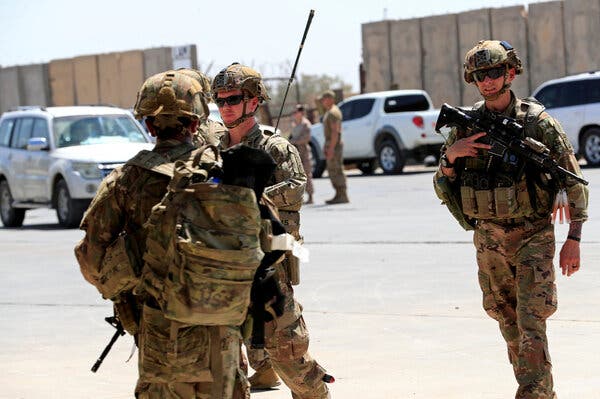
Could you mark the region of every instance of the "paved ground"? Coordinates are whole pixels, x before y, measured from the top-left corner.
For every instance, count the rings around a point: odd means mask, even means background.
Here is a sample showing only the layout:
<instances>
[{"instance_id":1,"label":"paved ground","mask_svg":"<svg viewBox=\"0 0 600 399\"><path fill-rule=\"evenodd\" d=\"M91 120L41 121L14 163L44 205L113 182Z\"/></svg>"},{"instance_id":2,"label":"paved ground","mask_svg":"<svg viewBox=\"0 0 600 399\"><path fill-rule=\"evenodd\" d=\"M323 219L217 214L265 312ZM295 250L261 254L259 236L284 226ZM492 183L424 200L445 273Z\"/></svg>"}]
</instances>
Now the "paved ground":
<instances>
[{"instance_id":1,"label":"paved ground","mask_svg":"<svg viewBox=\"0 0 600 399\"><path fill-rule=\"evenodd\" d=\"M334 206L312 205L305 208L302 227L312 260L303 266L302 283L295 293L305 308L305 315L311 334L311 353L338 379L331 387L333 398L507 399L514 395L515 385L499 330L481 309L471 234L462 231L436 199L431 188L431 170L416 169L402 176L351 176L348 180L351 204ZM102 399L131 397L137 373L135 360L125 363L133 344L128 336L119 341L97 374L88 371L114 331L102 320L112 309L81 276L71 250L81 235L80 231L57 229L55 215L49 210L32 211L21 230L0 229L0 256L3 275L0 281L0 398ZM597 345L600 340L600 268L600 226L596 216L600 211L600 169L584 170L591 183L591 220L585 224L582 244L583 270L570 279L558 275L559 310L548 323L556 386L560 398L593 399L600 398L600 358ZM315 180L317 203L333 196L327 179ZM252 394L255 399L291 398L286 387L276 390ZM560 246L568 228L561 224L556 228Z\"/></svg>"}]
</instances>

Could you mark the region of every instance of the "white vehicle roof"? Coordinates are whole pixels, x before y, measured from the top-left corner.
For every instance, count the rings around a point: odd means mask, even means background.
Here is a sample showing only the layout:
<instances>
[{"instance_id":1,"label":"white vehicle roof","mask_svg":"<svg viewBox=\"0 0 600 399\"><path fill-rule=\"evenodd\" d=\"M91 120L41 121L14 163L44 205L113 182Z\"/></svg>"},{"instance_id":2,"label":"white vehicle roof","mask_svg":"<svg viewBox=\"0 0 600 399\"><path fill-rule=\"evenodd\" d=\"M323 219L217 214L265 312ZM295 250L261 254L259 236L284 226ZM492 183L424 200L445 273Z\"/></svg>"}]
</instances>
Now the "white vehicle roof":
<instances>
[{"instance_id":1,"label":"white vehicle roof","mask_svg":"<svg viewBox=\"0 0 600 399\"><path fill-rule=\"evenodd\" d=\"M131 113L129 111L121 108L108 106L52 106L50 107L42 107L38 108L34 107L28 107L13 111L9 111L5 114L24 115L33 115L48 114L54 117L76 116L85 115L126 115Z\"/></svg>"},{"instance_id":2,"label":"white vehicle roof","mask_svg":"<svg viewBox=\"0 0 600 399\"><path fill-rule=\"evenodd\" d=\"M543 88L549 85L560 83L592 79L600 78L600 71L589 71L591 72L586 72L578 74L566 76L561 78L554 79L546 81L538 86L534 91L533 96Z\"/></svg>"},{"instance_id":3,"label":"white vehicle roof","mask_svg":"<svg viewBox=\"0 0 600 399\"><path fill-rule=\"evenodd\" d=\"M428 95L424 90L410 89L406 90L392 90L375 92L371 92L357 95L346 98L343 100L346 101L351 99L370 98L378 98L394 96L399 95Z\"/></svg>"}]
</instances>

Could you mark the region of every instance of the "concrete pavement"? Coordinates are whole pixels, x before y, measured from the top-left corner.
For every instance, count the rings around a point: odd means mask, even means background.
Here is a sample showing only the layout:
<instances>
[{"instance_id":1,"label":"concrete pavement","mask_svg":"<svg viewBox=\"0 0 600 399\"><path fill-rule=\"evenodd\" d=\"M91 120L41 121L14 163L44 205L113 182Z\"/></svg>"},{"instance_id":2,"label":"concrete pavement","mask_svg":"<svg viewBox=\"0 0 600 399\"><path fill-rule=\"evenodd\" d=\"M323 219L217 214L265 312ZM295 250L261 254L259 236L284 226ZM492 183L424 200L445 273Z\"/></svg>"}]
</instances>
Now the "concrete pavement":
<instances>
[{"instance_id":1,"label":"concrete pavement","mask_svg":"<svg viewBox=\"0 0 600 399\"><path fill-rule=\"evenodd\" d=\"M304 313L311 335L310 351L337 380L330 386L333 398L503 399L513 397L516 385L498 327L482 310L471 233L463 232L435 197L431 186L432 168L395 176L351 176L348 181L351 204L332 206L319 205L334 193L327 179L315 179L316 204L304 208L302 228L312 260L302 266L302 284L296 288L297 299L304 305ZM0 398L88 398L101 399L131 397L136 378L136 356L126 364L133 342L129 336L119 340L96 375L88 370L115 331L102 320L112 309L81 276L71 250L82 233L55 227L56 218L50 210L36 210L26 217L24 229L0 229L0 252L3 276L0 280L0 347ZM558 275L559 311L547 322L558 398L600 399L600 358L597 347L600 340L600 269L600 224L594 217L600 212L600 169L584 169L591 191L590 220L584 226L582 245L583 270L570 278ZM291 398L287 387L253 394L253 399ZM557 229L558 245L562 245L568 227L560 224Z\"/></svg>"}]
</instances>

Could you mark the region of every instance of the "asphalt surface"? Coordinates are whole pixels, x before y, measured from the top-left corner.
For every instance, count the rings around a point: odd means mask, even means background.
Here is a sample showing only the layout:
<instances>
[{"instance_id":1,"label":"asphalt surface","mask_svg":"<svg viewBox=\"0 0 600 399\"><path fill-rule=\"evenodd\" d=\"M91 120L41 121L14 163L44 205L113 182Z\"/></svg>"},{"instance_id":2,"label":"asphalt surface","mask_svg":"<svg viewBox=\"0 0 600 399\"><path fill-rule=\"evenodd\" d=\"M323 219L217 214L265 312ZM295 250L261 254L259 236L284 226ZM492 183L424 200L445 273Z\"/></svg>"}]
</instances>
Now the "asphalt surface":
<instances>
[{"instance_id":1,"label":"asphalt surface","mask_svg":"<svg viewBox=\"0 0 600 399\"><path fill-rule=\"evenodd\" d=\"M337 380L330 386L333 398L507 399L514 396L516 385L497 324L481 310L481 296L477 282L475 256L471 233L463 232L434 195L431 182L433 169L413 168L401 176L361 176L352 171L348 181L351 204L327 206L321 204L334 193L327 179L315 179L316 203L303 209L302 229L311 257L310 262L302 265L302 284L296 288L296 297L304 306L304 315L311 334L310 352ZM22 229L0 229L0 254L2 275L0 282L0 398L106 399L132 397L137 374L136 355L126 364L134 342L129 336L120 339L96 375L89 370L115 330L102 319L111 314L111 305L83 280L72 251L82 232L57 228L53 210L30 210ZM557 273L559 309L547 323L556 390L560 398L600 399L600 310L600 226L596 217L600 212L600 169L583 170L590 183L590 219L583 228L581 271L569 279ZM282 388L251 395L257 399L291 398L288 388ZM556 225L558 246L562 245L567 232L567 225Z\"/></svg>"}]
</instances>

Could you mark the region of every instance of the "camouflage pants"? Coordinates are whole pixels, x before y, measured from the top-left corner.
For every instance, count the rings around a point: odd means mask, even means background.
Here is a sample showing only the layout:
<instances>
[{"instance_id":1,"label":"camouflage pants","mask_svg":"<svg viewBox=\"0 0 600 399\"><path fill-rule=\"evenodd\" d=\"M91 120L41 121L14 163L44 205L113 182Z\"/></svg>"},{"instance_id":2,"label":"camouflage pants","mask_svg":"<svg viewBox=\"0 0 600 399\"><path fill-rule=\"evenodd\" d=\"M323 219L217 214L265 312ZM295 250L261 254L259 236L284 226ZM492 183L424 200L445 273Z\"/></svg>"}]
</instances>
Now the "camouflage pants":
<instances>
[{"instance_id":1,"label":"camouflage pants","mask_svg":"<svg viewBox=\"0 0 600 399\"><path fill-rule=\"evenodd\" d=\"M327 160L327 170L333 187L337 190L346 190L346 177L344 173L343 158L343 143L338 143L334 149L334 154L332 159Z\"/></svg>"},{"instance_id":2,"label":"camouflage pants","mask_svg":"<svg viewBox=\"0 0 600 399\"><path fill-rule=\"evenodd\" d=\"M187 325L164 318L161 311L144 305L140 328L139 341L139 378L135 392L137 399L250 399L249 384L246 377L240 368L239 347L241 336L239 326L209 326Z\"/></svg>"},{"instance_id":3,"label":"camouflage pants","mask_svg":"<svg viewBox=\"0 0 600 399\"><path fill-rule=\"evenodd\" d=\"M322 381L325 371L308 353L309 335L302 314L302 306L293 298L293 289L287 278L283 267L279 263L276 268L280 288L286 297L284 312L282 316L265 324L265 351L261 350L250 349L250 341L246 342L249 364L255 370L271 365L291 391L293 399L325 399L330 397L326 384Z\"/></svg>"},{"instance_id":4,"label":"camouflage pants","mask_svg":"<svg viewBox=\"0 0 600 399\"><path fill-rule=\"evenodd\" d=\"M474 234L474 238L477 254L479 284L483 293L483 306L488 315L498 321L501 333L507 343L509 359L519 386L516 395L516 399L547 399L554 398L551 364L546 333L546 319L554 313L557 307L555 276L553 262L555 247L553 227L546 219L511 225L503 225L490 222L480 222Z\"/></svg>"}]
</instances>

